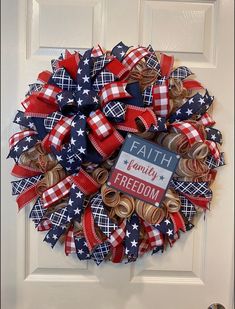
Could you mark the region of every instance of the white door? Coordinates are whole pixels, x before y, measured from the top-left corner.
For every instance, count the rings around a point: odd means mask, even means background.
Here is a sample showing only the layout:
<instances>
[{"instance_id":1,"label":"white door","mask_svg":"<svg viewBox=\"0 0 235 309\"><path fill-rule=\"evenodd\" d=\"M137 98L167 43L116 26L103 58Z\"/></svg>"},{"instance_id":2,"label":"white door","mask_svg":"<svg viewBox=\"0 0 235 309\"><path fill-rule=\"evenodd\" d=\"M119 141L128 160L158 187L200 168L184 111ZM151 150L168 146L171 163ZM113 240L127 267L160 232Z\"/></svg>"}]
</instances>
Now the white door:
<instances>
[{"instance_id":1,"label":"white door","mask_svg":"<svg viewBox=\"0 0 235 309\"><path fill-rule=\"evenodd\" d=\"M3 42L2 55L2 182L2 305L2 309L62 309L66 308L107 309L207 309L211 303L220 303L227 309L233 308L232 290L233 278L232 274L233 206L233 103L233 0L175 0L169 1L143 0L2 0L2 38ZM119 265L104 263L97 267L92 264L81 262L75 257L65 256L62 248L58 245L53 251L47 244L42 242L44 235L38 234L28 219L29 209L17 213L15 199L11 197L10 172L13 162L5 160L8 149L8 139L13 131L12 124L13 117L24 96L28 83L33 82L40 71L50 68L50 59L59 55L63 48L87 48L98 43L109 49L121 40L125 43L134 46L140 44L146 46L151 43L156 50L174 54L179 63L189 66L198 78L209 90L216 97L213 116L224 136L223 150L225 151L227 166L220 168L216 182L213 186L214 197L211 209L204 220L203 215L194 229L182 237L174 246L162 255L147 256L136 263Z\"/></svg>"}]
</instances>

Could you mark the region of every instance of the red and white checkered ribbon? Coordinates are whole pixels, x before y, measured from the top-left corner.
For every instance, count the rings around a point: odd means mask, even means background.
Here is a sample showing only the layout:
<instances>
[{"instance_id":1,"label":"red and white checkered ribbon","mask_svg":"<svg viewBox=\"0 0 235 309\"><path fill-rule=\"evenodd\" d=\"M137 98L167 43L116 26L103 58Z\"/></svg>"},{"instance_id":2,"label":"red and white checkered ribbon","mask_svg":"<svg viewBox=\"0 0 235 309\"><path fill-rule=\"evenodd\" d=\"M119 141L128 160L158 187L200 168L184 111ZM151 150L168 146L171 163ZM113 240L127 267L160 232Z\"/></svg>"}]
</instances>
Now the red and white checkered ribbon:
<instances>
[{"instance_id":1,"label":"red and white checkered ribbon","mask_svg":"<svg viewBox=\"0 0 235 309\"><path fill-rule=\"evenodd\" d=\"M51 145L52 146L54 146L57 151L61 150L63 142L65 138L69 133L71 129L71 123L73 118L68 117L64 117L59 121L57 123L48 135L43 139L42 144L43 148L47 151L50 152Z\"/></svg>"},{"instance_id":2,"label":"red and white checkered ribbon","mask_svg":"<svg viewBox=\"0 0 235 309\"><path fill-rule=\"evenodd\" d=\"M220 152L217 146L216 142L208 140L204 140L206 141L203 143L207 144L208 147L212 156L214 157L216 161L219 161L220 159Z\"/></svg>"},{"instance_id":3,"label":"red and white checkered ribbon","mask_svg":"<svg viewBox=\"0 0 235 309\"><path fill-rule=\"evenodd\" d=\"M102 105L103 108L104 106L104 105L110 101L118 99L126 98L130 98L131 96L126 90L127 83L119 81L120 82L113 82L106 85L100 90L99 94Z\"/></svg>"},{"instance_id":4,"label":"red and white checkered ribbon","mask_svg":"<svg viewBox=\"0 0 235 309\"><path fill-rule=\"evenodd\" d=\"M162 246L163 244L163 238L162 233L151 225L146 222L143 219L142 221L143 225L146 232L148 236L148 241L151 248L153 248L157 246Z\"/></svg>"},{"instance_id":5,"label":"red and white checkered ribbon","mask_svg":"<svg viewBox=\"0 0 235 309\"><path fill-rule=\"evenodd\" d=\"M157 116L165 117L168 115L169 111L169 102L168 83L166 82L162 85L154 85L153 88L152 92L153 96L153 108Z\"/></svg>"},{"instance_id":6,"label":"red and white checkered ribbon","mask_svg":"<svg viewBox=\"0 0 235 309\"><path fill-rule=\"evenodd\" d=\"M110 236L109 240L110 244L114 247L116 247L122 242L125 237L126 233L126 220L123 220L123 221L119 227L115 230L113 232Z\"/></svg>"},{"instance_id":7,"label":"red and white checkered ribbon","mask_svg":"<svg viewBox=\"0 0 235 309\"><path fill-rule=\"evenodd\" d=\"M98 139L103 140L113 132L113 128L112 127L109 123L107 119L104 115L100 110L96 110L96 111L91 113L87 120L88 125L90 126L93 132L93 133Z\"/></svg>"},{"instance_id":8,"label":"red and white checkered ribbon","mask_svg":"<svg viewBox=\"0 0 235 309\"><path fill-rule=\"evenodd\" d=\"M75 243L74 238L74 227L75 226L71 225L67 232L65 239L65 252L66 256L67 256L72 253L75 253L76 251Z\"/></svg>"},{"instance_id":9,"label":"red and white checkered ribbon","mask_svg":"<svg viewBox=\"0 0 235 309\"><path fill-rule=\"evenodd\" d=\"M125 57L122 62L123 65L126 66L129 71L131 71L136 64L144 57L150 53L146 48L140 47L129 52Z\"/></svg>"},{"instance_id":10,"label":"red and white checkered ribbon","mask_svg":"<svg viewBox=\"0 0 235 309\"><path fill-rule=\"evenodd\" d=\"M26 137L31 136L37 134L37 132L33 130L25 130L14 134L9 140L9 147L10 149L14 146L21 140Z\"/></svg>"},{"instance_id":11,"label":"red and white checkered ribbon","mask_svg":"<svg viewBox=\"0 0 235 309\"><path fill-rule=\"evenodd\" d=\"M40 92L38 94L38 98L39 98L46 101L47 102L54 104L56 104L56 95L62 91L61 89L53 85L47 84L40 90Z\"/></svg>"},{"instance_id":12,"label":"red and white checkered ribbon","mask_svg":"<svg viewBox=\"0 0 235 309\"><path fill-rule=\"evenodd\" d=\"M203 114L202 116L198 121L198 123L203 125L204 126L212 126L216 123L215 122L212 118L208 113Z\"/></svg>"},{"instance_id":13,"label":"red and white checkered ribbon","mask_svg":"<svg viewBox=\"0 0 235 309\"><path fill-rule=\"evenodd\" d=\"M174 123L170 125L177 130L180 130L187 138L190 144L191 145L195 143L196 142L203 142L203 140L198 131L193 125L187 122L177 122L179 123Z\"/></svg>"},{"instance_id":14,"label":"red and white checkered ribbon","mask_svg":"<svg viewBox=\"0 0 235 309\"><path fill-rule=\"evenodd\" d=\"M100 46L99 44L98 46L97 46L93 48L91 53L91 57L98 57L103 55L104 53L104 52Z\"/></svg>"},{"instance_id":15,"label":"red and white checkered ribbon","mask_svg":"<svg viewBox=\"0 0 235 309\"><path fill-rule=\"evenodd\" d=\"M41 221L38 226L37 229L39 231L46 231L51 229L52 228L52 224L50 220L48 219L44 219L46 220Z\"/></svg>"},{"instance_id":16,"label":"red and white checkered ribbon","mask_svg":"<svg viewBox=\"0 0 235 309\"><path fill-rule=\"evenodd\" d=\"M60 199L68 194L71 188L73 182L71 176L68 176L62 180L52 187L43 192L42 197L43 202L44 204L44 208L46 208L48 207Z\"/></svg>"}]
</instances>

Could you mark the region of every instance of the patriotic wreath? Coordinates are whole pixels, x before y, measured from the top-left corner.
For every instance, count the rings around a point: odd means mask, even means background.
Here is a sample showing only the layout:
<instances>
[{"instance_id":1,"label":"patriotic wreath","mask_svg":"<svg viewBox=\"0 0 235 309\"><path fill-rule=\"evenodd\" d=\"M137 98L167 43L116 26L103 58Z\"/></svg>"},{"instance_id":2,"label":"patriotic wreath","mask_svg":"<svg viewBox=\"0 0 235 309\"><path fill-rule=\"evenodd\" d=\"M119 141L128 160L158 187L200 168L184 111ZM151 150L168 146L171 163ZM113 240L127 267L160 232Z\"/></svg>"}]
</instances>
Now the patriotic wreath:
<instances>
[{"instance_id":1,"label":"patriotic wreath","mask_svg":"<svg viewBox=\"0 0 235 309\"><path fill-rule=\"evenodd\" d=\"M98 266L103 260L119 263L123 261L131 262L149 252L153 254L164 251L169 244L170 248L179 238L180 231L185 232L193 228L193 220L196 214L208 210L212 195L210 187L216 176L216 168L224 164L224 157L218 148L222 141L221 132L213 127L215 123L208 112L214 99L200 83L189 77L193 74L185 65L173 69L174 57L156 53L151 46L134 48L120 42L110 51L106 51L99 46L88 50L82 55L78 52L71 53L67 50L57 59L51 61L52 72L44 71L39 74L36 83L31 84L22 105L25 111L18 110L13 122L20 125L21 131L13 135L9 141L10 149L9 156L16 161L11 174L22 179L12 181L12 194L17 196L17 203L20 210L27 205L32 207L29 215L38 231L47 231L44 240L53 248L58 241L65 246L65 255L76 253L80 260L94 260ZM170 153L178 158L175 167L171 172L161 169L162 173L155 173L153 169L163 162L157 154ZM128 156L121 147L130 136L135 141L131 149L141 145L141 149L135 154L137 159L146 164L140 165L128 163ZM169 177L162 190L160 203L154 203L149 200L158 196L149 189ZM123 190L111 186L110 175L116 172L119 166ZM155 165L148 161L150 153L145 161L139 158L145 155L144 149L151 144L155 148ZM128 176L122 176L122 166L127 166L135 171ZM119 164L117 161L122 153L126 159ZM141 173L144 185L135 180Z\"/></svg>"}]
</instances>

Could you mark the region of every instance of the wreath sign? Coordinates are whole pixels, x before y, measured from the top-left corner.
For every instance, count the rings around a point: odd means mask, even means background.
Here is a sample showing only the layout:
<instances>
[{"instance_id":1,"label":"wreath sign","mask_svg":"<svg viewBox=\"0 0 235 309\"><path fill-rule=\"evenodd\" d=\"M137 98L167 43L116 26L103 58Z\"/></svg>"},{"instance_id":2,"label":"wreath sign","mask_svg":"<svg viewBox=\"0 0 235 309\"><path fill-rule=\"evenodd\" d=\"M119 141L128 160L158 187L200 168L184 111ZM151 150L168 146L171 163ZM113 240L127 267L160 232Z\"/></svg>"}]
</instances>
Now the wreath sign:
<instances>
[{"instance_id":1,"label":"wreath sign","mask_svg":"<svg viewBox=\"0 0 235 309\"><path fill-rule=\"evenodd\" d=\"M149 252L153 254L164 251L169 243L170 247L179 239L180 231L185 232L193 228L193 219L196 213L208 210L212 195L210 187L216 176L216 168L224 164L224 158L218 147L222 141L221 132L213 127L215 123L208 111L214 99L198 81L188 78L193 74L187 67L183 66L173 69L174 56L160 54L160 62L151 46L146 47L131 48L120 42L111 51L106 51L99 46L88 50L81 56L78 51L71 53L67 50L57 59L51 61L52 72L44 71L39 74L37 82L29 85L29 89L22 104L24 111L18 111L13 122L20 125L21 131L13 135L9 140L10 150L9 156L16 161L11 174L21 179L12 182L12 194L17 196L19 210L28 205L33 206L29 215L38 231L48 231L44 239L53 248L58 241L64 245L66 256L75 252L80 260L94 260L98 266L103 260L109 260L115 263L130 262Z\"/></svg>"}]
</instances>

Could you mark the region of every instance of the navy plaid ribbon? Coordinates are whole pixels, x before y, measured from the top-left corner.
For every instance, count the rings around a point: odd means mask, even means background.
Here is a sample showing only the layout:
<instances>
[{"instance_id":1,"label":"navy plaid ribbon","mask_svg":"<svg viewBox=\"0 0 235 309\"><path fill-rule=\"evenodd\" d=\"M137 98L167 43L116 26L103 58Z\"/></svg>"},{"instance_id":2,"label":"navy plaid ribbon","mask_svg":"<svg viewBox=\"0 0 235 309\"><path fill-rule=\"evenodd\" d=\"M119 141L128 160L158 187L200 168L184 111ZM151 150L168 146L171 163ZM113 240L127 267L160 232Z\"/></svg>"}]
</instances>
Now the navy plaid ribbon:
<instances>
[{"instance_id":1,"label":"navy plaid ribbon","mask_svg":"<svg viewBox=\"0 0 235 309\"><path fill-rule=\"evenodd\" d=\"M40 199L42 198L38 198L36 202L32 208L30 214L29 213L29 218L31 218L35 225L36 228L44 216L46 212L46 209L42 206L44 205L42 200Z\"/></svg>"},{"instance_id":2,"label":"navy plaid ribbon","mask_svg":"<svg viewBox=\"0 0 235 309\"><path fill-rule=\"evenodd\" d=\"M122 102L116 101L110 101L104 106L103 111L104 115L111 121L116 123L123 122L125 119L126 104Z\"/></svg>"},{"instance_id":3,"label":"navy plaid ribbon","mask_svg":"<svg viewBox=\"0 0 235 309\"><path fill-rule=\"evenodd\" d=\"M58 68L60 69L55 70L52 75L49 81L47 82L50 84L54 84L58 86L60 88L64 90L70 90L68 91L75 90L76 90L76 84L67 71L63 68Z\"/></svg>"},{"instance_id":4,"label":"navy plaid ribbon","mask_svg":"<svg viewBox=\"0 0 235 309\"><path fill-rule=\"evenodd\" d=\"M108 254L110 250L111 245L110 244L109 242L105 242L97 246L93 252L91 257L95 262L98 265L105 259Z\"/></svg>"},{"instance_id":5,"label":"navy plaid ribbon","mask_svg":"<svg viewBox=\"0 0 235 309\"><path fill-rule=\"evenodd\" d=\"M209 190L209 182L189 182L183 181L171 180L170 184L174 189L180 193L185 193L194 196L199 196L208 197L208 198L212 196L212 192L210 188Z\"/></svg>"},{"instance_id":6,"label":"navy plaid ribbon","mask_svg":"<svg viewBox=\"0 0 235 309\"><path fill-rule=\"evenodd\" d=\"M171 72L170 77L178 79L183 80L192 74L191 70L184 66L181 66L175 69L175 70Z\"/></svg>"},{"instance_id":7,"label":"navy plaid ribbon","mask_svg":"<svg viewBox=\"0 0 235 309\"><path fill-rule=\"evenodd\" d=\"M35 176L22 179L17 181L13 181L11 182L12 186L12 195L16 195L20 194L24 191L31 186L35 184L44 177L42 176L44 175L37 175L39 176Z\"/></svg>"}]
</instances>

